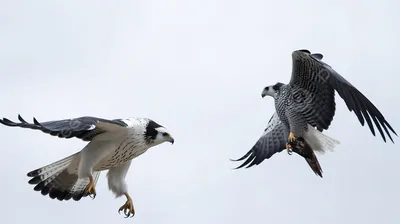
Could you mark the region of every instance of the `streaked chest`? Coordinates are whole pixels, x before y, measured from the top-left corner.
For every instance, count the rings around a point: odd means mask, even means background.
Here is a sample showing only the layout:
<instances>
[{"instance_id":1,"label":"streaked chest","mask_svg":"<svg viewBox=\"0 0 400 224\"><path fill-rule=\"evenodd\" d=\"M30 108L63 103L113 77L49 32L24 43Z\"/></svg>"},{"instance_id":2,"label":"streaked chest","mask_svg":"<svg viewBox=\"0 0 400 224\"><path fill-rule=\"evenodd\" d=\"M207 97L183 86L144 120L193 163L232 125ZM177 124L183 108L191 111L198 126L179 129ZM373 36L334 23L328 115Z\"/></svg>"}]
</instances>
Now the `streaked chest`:
<instances>
[{"instance_id":1,"label":"streaked chest","mask_svg":"<svg viewBox=\"0 0 400 224\"><path fill-rule=\"evenodd\" d=\"M106 160L105 160L103 164L101 165L102 169L107 169L113 167L118 166L122 164L139 156L145 152L146 152L148 148L145 142L142 138L138 138L135 136L128 136L121 141Z\"/></svg>"}]
</instances>

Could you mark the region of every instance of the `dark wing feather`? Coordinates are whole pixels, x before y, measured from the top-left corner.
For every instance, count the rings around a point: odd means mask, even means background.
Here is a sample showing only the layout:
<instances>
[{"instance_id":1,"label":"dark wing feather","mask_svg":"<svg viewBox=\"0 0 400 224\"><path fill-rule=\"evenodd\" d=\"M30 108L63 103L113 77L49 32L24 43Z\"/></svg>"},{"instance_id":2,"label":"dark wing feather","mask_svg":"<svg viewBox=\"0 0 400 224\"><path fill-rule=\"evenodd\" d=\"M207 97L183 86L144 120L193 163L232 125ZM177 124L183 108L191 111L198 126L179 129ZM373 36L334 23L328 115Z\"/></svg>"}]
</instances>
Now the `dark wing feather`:
<instances>
[{"instance_id":1,"label":"dark wing feather","mask_svg":"<svg viewBox=\"0 0 400 224\"><path fill-rule=\"evenodd\" d=\"M237 169L241 168L247 165L246 169L254 165L259 165L263 161L270 158L273 155L278 152L280 152L285 149L286 145L286 139L289 133L287 129L281 121L276 112L271 118L267 126L267 127L262 135L256 143L251 149L251 150L242 157L236 160L231 161L241 161L245 159L247 160L240 165Z\"/></svg>"},{"instance_id":2,"label":"dark wing feather","mask_svg":"<svg viewBox=\"0 0 400 224\"><path fill-rule=\"evenodd\" d=\"M120 126L125 127L128 125L120 119L110 120L99 118L86 116L72 119L67 119L55 121L41 122L43 123L38 122L34 117L33 119L33 123L29 123L24 120L19 114L18 116L20 123L14 122L6 118L0 119L0 123L7 126L14 127L28 128L30 129L39 130L45 133L62 138L70 138L74 137L79 138L85 141L90 141L97 135L106 131L106 130L97 127L96 124L99 122L117 125Z\"/></svg>"},{"instance_id":3,"label":"dark wing feather","mask_svg":"<svg viewBox=\"0 0 400 224\"><path fill-rule=\"evenodd\" d=\"M304 92L302 101L307 104L302 108L308 108L308 111L304 111L304 116L308 116L310 124L314 123L318 127L324 127L327 122L332 120L334 113L331 113L329 106L324 108L323 105L334 105L334 98L328 97L332 95L330 90L336 90L340 96L345 102L349 110L354 112L362 126L364 126L365 120L368 125L373 135L375 136L374 123L385 143L386 141L385 133L393 143L392 135L391 137L389 130L397 136L397 134L381 113L368 98L367 98L356 88L327 64L306 52L302 51L295 51L292 53L293 63L293 70L290 84L293 88L302 90ZM318 88L312 89L313 85Z\"/></svg>"},{"instance_id":4,"label":"dark wing feather","mask_svg":"<svg viewBox=\"0 0 400 224\"><path fill-rule=\"evenodd\" d=\"M313 58L318 61L323 58L321 54L310 54L308 51L300 50L298 54L294 53L292 54L293 60L293 68L291 80L289 84L292 95L294 105L308 123L320 131L328 129L333 119L336 109L335 98L335 89L323 80L321 81L319 76L314 75L315 71L314 72L312 62L309 58ZM297 55L308 55L307 60L304 60Z\"/></svg>"},{"instance_id":5,"label":"dark wing feather","mask_svg":"<svg viewBox=\"0 0 400 224\"><path fill-rule=\"evenodd\" d=\"M73 200L78 201L83 197L89 196L86 191L88 183L89 185L89 180L84 178L79 180L77 174L71 174L66 170L63 171L58 173L51 177L46 179L42 179L42 176L38 175L33 177L28 183L35 185L34 190L36 191L40 191L42 195L49 195L50 198L54 199L56 198L61 201L66 200L73 198ZM93 175L95 186L97 182L100 174L99 171L94 171L92 177Z\"/></svg>"}]
</instances>

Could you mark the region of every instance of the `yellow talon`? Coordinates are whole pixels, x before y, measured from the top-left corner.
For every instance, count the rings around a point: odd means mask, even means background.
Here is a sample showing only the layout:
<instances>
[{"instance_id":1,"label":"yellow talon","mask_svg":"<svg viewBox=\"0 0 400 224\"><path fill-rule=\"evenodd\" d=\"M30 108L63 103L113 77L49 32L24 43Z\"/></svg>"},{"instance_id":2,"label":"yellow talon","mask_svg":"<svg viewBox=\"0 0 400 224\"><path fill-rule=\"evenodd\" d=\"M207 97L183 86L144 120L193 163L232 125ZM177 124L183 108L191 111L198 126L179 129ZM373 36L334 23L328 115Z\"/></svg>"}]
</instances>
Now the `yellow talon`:
<instances>
[{"instance_id":1,"label":"yellow talon","mask_svg":"<svg viewBox=\"0 0 400 224\"><path fill-rule=\"evenodd\" d=\"M119 212L123 211L126 217L124 218L133 217L135 214L135 212L132 200L128 193L125 193L125 195L127 199L126 203L120 207L119 211L117 212L121 213Z\"/></svg>"},{"instance_id":2,"label":"yellow talon","mask_svg":"<svg viewBox=\"0 0 400 224\"><path fill-rule=\"evenodd\" d=\"M293 154L292 153L292 149L290 148L292 148L290 144L286 144L286 150L289 155Z\"/></svg>"},{"instance_id":3,"label":"yellow talon","mask_svg":"<svg viewBox=\"0 0 400 224\"><path fill-rule=\"evenodd\" d=\"M288 139L290 143L291 142L292 142L296 140L296 138L293 132L290 132Z\"/></svg>"},{"instance_id":4,"label":"yellow talon","mask_svg":"<svg viewBox=\"0 0 400 224\"><path fill-rule=\"evenodd\" d=\"M96 197L96 193L94 181L92 177L89 177L89 181L90 181L87 187L86 191L88 195L94 199Z\"/></svg>"}]
</instances>

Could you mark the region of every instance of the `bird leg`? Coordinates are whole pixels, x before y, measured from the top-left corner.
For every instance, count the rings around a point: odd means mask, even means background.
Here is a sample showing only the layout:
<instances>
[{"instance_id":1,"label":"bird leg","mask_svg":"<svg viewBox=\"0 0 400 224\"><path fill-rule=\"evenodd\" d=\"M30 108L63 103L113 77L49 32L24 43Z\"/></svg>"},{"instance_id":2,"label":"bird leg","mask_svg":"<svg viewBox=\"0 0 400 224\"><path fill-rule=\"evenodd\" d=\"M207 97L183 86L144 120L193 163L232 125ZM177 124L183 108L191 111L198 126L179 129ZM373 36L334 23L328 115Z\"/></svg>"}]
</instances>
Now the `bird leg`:
<instances>
[{"instance_id":1,"label":"bird leg","mask_svg":"<svg viewBox=\"0 0 400 224\"><path fill-rule=\"evenodd\" d=\"M291 145L287 143L286 146L286 150L289 155L293 154L292 153Z\"/></svg>"},{"instance_id":2,"label":"bird leg","mask_svg":"<svg viewBox=\"0 0 400 224\"><path fill-rule=\"evenodd\" d=\"M290 132L290 133L288 137L289 142L292 142L296 140L296 138L293 132Z\"/></svg>"},{"instance_id":3,"label":"bird leg","mask_svg":"<svg viewBox=\"0 0 400 224\"><path fill-rule=\"evenodd\" d=\"M89 179L89 184L87 186L86 190L86 194L90 196L93 200L96 196L95 184L92 176L90 176Z\"/></svg>"},{"instance_id":4,"label":"bird leg","mask_svg":"<svg viewBox=\"0 0 400 224\"><path fill-rule=\"evenodd\" d=\"M289 136L288 137L288 141L289 141L286 145L286 150L289 155L293 154L292 153L292 149L291 149L292 147L290 143L295 141L296 139L296 138L293 132L290 132Z\"/></svg>"},{"instance_id":5,"label":"bird leg","mask_svg":"<svg viewBox=\"0 0 400 224\"><path fill-rule=\"evenodd\" d=\"M119 214L122 210L126 216L125 218L128 218L129 216L133 217L135 214L133 203L131 198L128 193L125 193L125 195L127 199L126 203L120 207L119 212L118 210Z\"/></svg>"}]
</instances>

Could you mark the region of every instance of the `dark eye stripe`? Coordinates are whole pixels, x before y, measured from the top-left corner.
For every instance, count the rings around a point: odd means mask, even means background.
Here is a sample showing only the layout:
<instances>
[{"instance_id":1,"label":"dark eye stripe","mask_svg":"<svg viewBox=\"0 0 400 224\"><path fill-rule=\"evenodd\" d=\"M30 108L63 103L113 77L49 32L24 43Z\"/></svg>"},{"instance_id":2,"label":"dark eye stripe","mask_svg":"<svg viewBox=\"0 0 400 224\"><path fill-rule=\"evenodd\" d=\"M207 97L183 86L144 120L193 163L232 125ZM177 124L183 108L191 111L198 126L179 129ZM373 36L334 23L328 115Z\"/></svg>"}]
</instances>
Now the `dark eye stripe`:
<instances>
[{"instance_id":1,"label":"dark eye stripe","mask_svg":"<svg viewBox=\"0 0 400 224\"><path fill-rule=\"evenodd\" d=\"M164 133L161 135L166 136L168 135L168 133Z\"/></svg>"}]
</instances>

